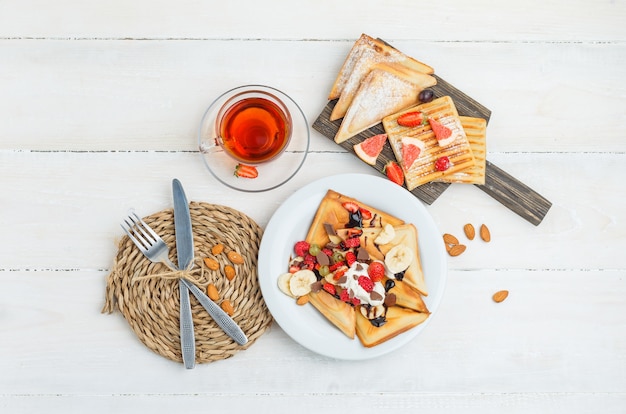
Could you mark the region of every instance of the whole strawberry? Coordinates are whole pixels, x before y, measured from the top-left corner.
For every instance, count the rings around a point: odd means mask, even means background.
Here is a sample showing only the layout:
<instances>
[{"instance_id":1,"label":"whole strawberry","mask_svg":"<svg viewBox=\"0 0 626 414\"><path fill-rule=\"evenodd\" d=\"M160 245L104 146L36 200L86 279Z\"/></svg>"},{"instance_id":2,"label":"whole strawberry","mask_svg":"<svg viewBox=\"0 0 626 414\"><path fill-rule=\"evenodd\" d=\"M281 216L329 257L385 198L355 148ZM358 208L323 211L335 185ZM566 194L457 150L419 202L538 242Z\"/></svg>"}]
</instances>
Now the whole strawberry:
<instances>
[{"instance_id":1,"label":"whole strawberry","mask_svg":"<svg viewBox=\"0 0 626 414\"><path fill-rule=\"evenodd\" d=\"M376 261L374 261L369 265L368 270L368 274L372 280L372 281L377 282L378 282L382 281L385 275L385 268L383 263Z\"/></svg>"}]
</instances>

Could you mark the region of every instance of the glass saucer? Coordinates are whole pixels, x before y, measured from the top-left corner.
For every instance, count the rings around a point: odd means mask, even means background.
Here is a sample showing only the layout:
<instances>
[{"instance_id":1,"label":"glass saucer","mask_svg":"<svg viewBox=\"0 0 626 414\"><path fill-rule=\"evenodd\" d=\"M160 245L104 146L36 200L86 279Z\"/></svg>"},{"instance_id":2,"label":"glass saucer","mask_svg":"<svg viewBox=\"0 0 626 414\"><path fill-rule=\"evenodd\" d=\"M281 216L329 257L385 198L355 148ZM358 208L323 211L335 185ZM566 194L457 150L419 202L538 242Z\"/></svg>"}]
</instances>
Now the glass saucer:
<instances>
[{"instance_id":1,"label":"glass saucer","mask_svg":"<svg viewBox=\"0 0 626 414\"><path fill-rule=\"evenodd\" d=\"M289 96L277 89L262 85L246 85L229 90L216 99L205 112L200 125L198 143L201 156L210 173L223 184L236 190L248 192L261 192L271 190L287 182L300 170L307 156L310 140L310 131L306 117L298 104ZM292 119L292 136L284 152L270 161L256 166L259 176L253 179L234 176L235 167L239 162L233 159L221 148L210 151L205 149L214 146L215 139L214 126L218 111L228 99L234 94L248 90L260 90L276 96L283 102L290 112Z\"/></svg>"}]
</instances>

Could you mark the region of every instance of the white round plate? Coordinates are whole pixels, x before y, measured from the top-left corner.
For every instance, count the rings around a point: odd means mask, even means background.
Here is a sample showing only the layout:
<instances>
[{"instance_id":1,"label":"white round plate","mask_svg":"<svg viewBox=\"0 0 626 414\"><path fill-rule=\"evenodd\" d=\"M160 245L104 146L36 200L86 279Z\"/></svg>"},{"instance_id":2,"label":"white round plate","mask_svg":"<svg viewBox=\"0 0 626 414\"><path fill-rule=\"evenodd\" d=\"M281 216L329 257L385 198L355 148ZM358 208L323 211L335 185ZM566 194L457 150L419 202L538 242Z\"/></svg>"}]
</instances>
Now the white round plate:
<instances>
[{"instance_id":1,"label":"white round plate","mask_svg":"<svg viewBox=\"0 0 626 414\"><path fill-rule=\"evenodd\" d=\"M437 310L443 295L447 273L445 249L441 235L434 222L422 203L417 198L402 187L384 178L361 174L344 174L327 177L314 182L298 190L283 203L271 218L264 232L259 251L258 274L263 297L274 319L291 338L303 346L319 354L338 359L359 360L380 356L393 351L406 344L418 335L428 324ZM423 299L431 312L430 317L422 324L379 345L371 348L364 347L357 338L351 340L325 318L311 305L300 306L291 298L280 291L277 285L277 277L288 270L288 264L295 243L305 238L319 204L329 189L333 190L385 211L417 227L420 255L429 295Z\"/></svg>"}]
</instances>

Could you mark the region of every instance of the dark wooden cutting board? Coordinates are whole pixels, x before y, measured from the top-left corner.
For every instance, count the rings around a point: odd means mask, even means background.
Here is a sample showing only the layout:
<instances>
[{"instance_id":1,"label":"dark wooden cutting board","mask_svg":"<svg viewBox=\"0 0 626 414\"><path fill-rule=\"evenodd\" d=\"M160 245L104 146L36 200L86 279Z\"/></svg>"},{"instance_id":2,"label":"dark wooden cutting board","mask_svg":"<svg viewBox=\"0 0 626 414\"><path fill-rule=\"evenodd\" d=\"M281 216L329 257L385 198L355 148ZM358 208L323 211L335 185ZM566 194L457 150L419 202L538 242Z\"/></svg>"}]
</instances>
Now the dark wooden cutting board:
<instances>
[{"instance_id":1,"label":"dark wooden cutting board","mask_svg":"<svg viewBox=\"0 0 626 414\"><path fill-rule=\"evenodd\" d=\"M487 160L485 185L475 185L514 212L534 225L540 224L550 208L552 203L529 187ZM484 118L488 122L491 115L491 111L435 74L438 84L431 88L436 97L449 96L453 98L459 115ZM334 141L334 137L338 131L341 120L330 121L329 117L337 100L333 100L327 104L312 126L317 131L327 138ZM429 205L435 202L438 197L449 187L450 183L431 182L416 188L410 192ZM339 144L343 148L354 154L353 146L368 137L385 132L382 124L378 124L373 127ZM377 160L376 164L372 167L384 175L384 166L390 160L395 160L395 156L389 143L387 142Z\"/></svg>"}]
</instances>

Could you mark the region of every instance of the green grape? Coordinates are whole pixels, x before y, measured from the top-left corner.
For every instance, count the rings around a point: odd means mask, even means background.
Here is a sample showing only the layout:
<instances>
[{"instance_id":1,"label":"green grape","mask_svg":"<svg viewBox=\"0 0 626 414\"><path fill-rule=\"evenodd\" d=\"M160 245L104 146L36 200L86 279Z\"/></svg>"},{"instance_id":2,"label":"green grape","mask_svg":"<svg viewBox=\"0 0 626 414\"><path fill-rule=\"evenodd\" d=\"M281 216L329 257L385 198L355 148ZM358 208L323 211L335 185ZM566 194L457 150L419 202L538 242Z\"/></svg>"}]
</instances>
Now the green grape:
<instances>
[{"instance_id":1,"label":"green grape","mask_svg":"<svg viewBox=\"0 0 626 414\"><path fill-rule=\"evenodd\" d=\"M309 248L309 254L311 254L313 256L317 256L317 255L321 250L321 248L316 244L311 244Z\"/></svg>"},{"instance_id":2,"label":"green grape","mask_svg":"<svg viewBox=\"0 0 626 414\"><path fill-rule=\"evenodd\" d=\"M332 257L333 262L336 263L340 262L344 260L344 257L342 253L338 251L334 251Z\"/></svg>"}]
</instances>

